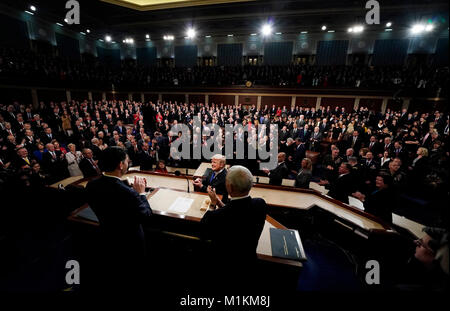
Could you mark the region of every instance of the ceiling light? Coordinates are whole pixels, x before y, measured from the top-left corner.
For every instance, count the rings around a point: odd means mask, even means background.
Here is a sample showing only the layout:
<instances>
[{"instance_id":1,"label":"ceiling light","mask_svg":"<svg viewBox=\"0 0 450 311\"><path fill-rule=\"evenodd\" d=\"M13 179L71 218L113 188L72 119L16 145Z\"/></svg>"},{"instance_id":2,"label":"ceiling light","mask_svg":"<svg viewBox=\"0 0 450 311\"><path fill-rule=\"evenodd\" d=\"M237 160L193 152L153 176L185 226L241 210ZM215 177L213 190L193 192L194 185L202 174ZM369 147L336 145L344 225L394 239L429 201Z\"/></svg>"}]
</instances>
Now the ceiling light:
<instances>
[{"instance_id":1,"label":"ceiling light","mask_svg":"<svg viewBox=\"0 0 450 311\"><path fill-rule=\"evenodd\" d=\"M31 11L35 12L37 9L34 5L31 5L30 8Z\"/></svg>"},{"instance_id":2,"label":"ceiling light","mask_svg":"<svg viewBox=\"0 0 450 311\"><path fill-rule=\"evenodd\" d=\"M68 21L66 17L64 20L65 23L68 23Z\"/></svg>"},{"instance_id":3,"label":"ceiling light","mask_svg":"<svg viewBox=\"0 0 450 311\"><path fill-rule=\"evenodd\" d=\"M107 42L111 42L112 40L111 36L107 35L105 37L105 41Z\"/></svg>"},{"instance_id":4,"label":"ceiling light","mask_svg":"<svg viewBox=\"0 0 450 311\"><path fill-rule=\"evenodd\" d=\"M32 15L33 15L35 14L29 11L26 11L25 9L25 13Z\"/></svg>"},{"instance_id":5,"label":"ceiling light","mask_svg":"<svg viewBox=\"0 0 450 311\"><path fill-rule=\"evenodd\" d=\"M85 35L87 34L84 32L80 32L80 34Z\"/></svg>"},{"instance_id":6,"label":"ceiling light","mask_svg":"<svg viewBox=\"0 0 450 311\"><path fill-rule=\"evenodd\" d=\"M426 30L424 29L426 28L425 25L421 24L416 24L412 26L411 31L413 34L417 34L421 33Z\"/></svg>"},{"instance_id":7,"label":"ceiling light","mask_svg":"<svg viewBox=\"0 0 450 311\"><path fill-rule=\"evenodd\" d=\"M231 34L226 35L229 37L233 37L235 35Z\"/></svg>"},{"instance_id":8,"label":"ceiling light","mask_svg":"<svg viewBox=\"0 0 450 311\"><path fill-rule=\"evenodd\" d=\"M191 39L195 37L196 36L196 32L193 28L189 28L186 33L188 38L192 38Z\"/></svg>"},{"instance_id":9,"label":"ceiling light","mask_svg":"<svg viewBox=\"0 0 450 311\"><path fill-rule=\"evenodd\" d=\"M355 33L359 33L363 31L364 29L364 27L360 25L353 27L353 32Z\"/></svg>"},{"instance_id":10,"label":"ceiling light","mask_svg":"<svg viewBox=\"0 0 450 311\"><path fill-rule=\"evenodd\" d=\"M336 31L332 30L327 31L330 33L334 33Z\"/></svg>"},{"instance_id":11,"label":"ceiling light","mask_svg":"<svg viewBox=\"0 0 450 311\"><path fill-rule=\"evenodd\" d=\"M89 33L91 32L90 29L87 29L86 32Z\"/></svg>"},{"instance_id":12,"label":"ceiling light","mask_svg":"<svg viewBox=\"0 0 450 311\"><path fill-rule=\"evenodd\" d=\"M351 32L349 33L353 32L353 28L348 28L348 32Z\"/></svg>"},{"instance_id":13,"label":"ceiling light","mask_svg":"<svg viewBox=\"0 0 450 311\"><path fill-rule=\"evenodd\" d=\"M427 24L425 28L425 31L429 32L433 30L434 27L433 24Z\"/></svg>"},{"instance_id":14,"label":"ceiling light","mask_svg":"<svg viewBox=\"0 0 450 311\"><path fill-rule=\"evenodd\" d=\"M327 26L324 25L320 28L324 31L327 29Z\"/></svg>"},{"instance_id":15,"label":"ceiling light","mask_svg":"<svg viewBox=\"0 0 450 311\"><path fill-rule=\"evenodd\" d=\"M386 27L391 27L392 26L392 22L388 22L387 24L386 22Z\"/></svg>"},{"instance_id":16,"label":"ceiling light","mask_svg":"<svg viewBox=\"0 0 450 311\"><path fill-rule=\"evenodd\" d=\"M393 30L389 28L388 28L384 30L387 32L391 32Z\"/></svg>"},{"instance_id":17,"label":"ceiling light","mask_svg":"<svg viewBox=\"0 0 450 311\"><path fill-rule=\"evenodd\" d=\"M63 27L63 24L59 23L56 23L58 26Z\"/></svg>"},{"instance_id":18,"label":"ceiling light","mask_svg":"<svg viewBox=\"0 0 450 311\"><path fill-rule=\"evenodd\" d=\"M211 38L211 36L210 35L206 35L205 38Z\"/></svg>"},{"instance_id":19,"label":"ceiling light","mask_svg":"<svg viewBox=\"0 0 450 311\"><path fill-rule=\"evenodd\" d=\"M271 35L272 31L272 28L270 24L266 24L261 28L261 32L263 36L267 36Z\"/></svg>"},{"instance_id":20,"label":"ceiling light","mask_svg":"<svg viewBox=\"0 0 450 311\"><path fill-rule=\"evenodd\" d=\"M150 35L148 34L147 33L145 37L147 38L145 39L150 39Z\"/></svg>"},{"instance_id":21,"label":"ceiling light","mask_svg":"<svg viewBox=\"0 0 450 311\"><path fill-rule=\"evenodd\" d=\"M251 36L256 36L257 34L256 33L252 33L252 34L249 35Z\"/></svg>"},{"instance_id":22,"label":"ceiling light","mask_svg":"<svg viewBox=\"0 0 450 311\"><path fill-rule=\"evenodd\" d=\"M307 34L309 32L307 31L302 31L301 34Z\"/></svg>"},{"instance_id":23,"label":"ceiling light","mask_svg":"<svg viewBox=\"0 0 450 311\"><path fill-rule=\"evenodd\" d=\"M282 32L277 32L276 35L282 35Z\"/></svg>"}]
</instances>

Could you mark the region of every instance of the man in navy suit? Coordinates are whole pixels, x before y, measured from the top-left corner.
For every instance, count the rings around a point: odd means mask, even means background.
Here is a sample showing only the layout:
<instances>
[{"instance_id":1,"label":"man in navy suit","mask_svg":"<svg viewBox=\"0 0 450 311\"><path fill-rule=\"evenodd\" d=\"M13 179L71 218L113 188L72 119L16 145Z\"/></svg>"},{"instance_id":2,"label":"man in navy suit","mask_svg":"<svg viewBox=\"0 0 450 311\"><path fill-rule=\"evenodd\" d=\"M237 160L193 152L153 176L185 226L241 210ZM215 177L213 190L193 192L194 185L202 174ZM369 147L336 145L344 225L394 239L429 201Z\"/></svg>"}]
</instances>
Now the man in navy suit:
<instances>
[{"instance_id":1,"label":"man in navy suit","mask_svg":"<svg viewBox=\"0 0 450 311\"><path fill-rule=\"evenodd\" d=\"M98 217L102 234L105 259L103 263L106 270L109 274L104 281L106 285L111 280L115 286L123 286L130 287L139 285L139 278L145 268L145 255L146 251L144 231L142 225L153 214L145 194L146 182L145 178L136 176L132 187L125 184L121 179L128 169L129 158L125 150L118 147L110 147L103 151L105 156L103 165L105 172L102 176L89 182L86 187L88 204Z\"/></svg>"},{"instance_id":2,"label":"man in navy suit","mask_svg":"<svg viewBox=\"0 0 450 311\"><path fill-rule=\"evenodd\" d=\"M226 205L217 196L214 188L208 186L208 193L211 199L210 209L201 219L203 239L211 240L211 252L207 254L212 257L206 261L213 263L212 281L217 282L219 286L233 284L244 288L256 280L257 272L254 268L256 264L256 251L259 239L264 226L267 210L266 202L260 198L250 198L249 193L253 183L253 177L250 171L242 166L236 165L230 168L226 177L226 187L231 199Z\"/></svg>"},{"instance_id":3,"label":"man in navy suit","mask_svg":"<svg viewBox=\"0 0 450 311\"><path fill-rule=\"evenodd\" d=\"M199 178L196 179L193 184L199 191L207 193L207 187L211 186L216 189L217 194L223 195L223 200L226 201L228 195L225 183L227 172L225 168L226 160L224 156L219 154L215 154L211 160L212 168L207 175L203 179Z\"/></svg>"}]
</instances>

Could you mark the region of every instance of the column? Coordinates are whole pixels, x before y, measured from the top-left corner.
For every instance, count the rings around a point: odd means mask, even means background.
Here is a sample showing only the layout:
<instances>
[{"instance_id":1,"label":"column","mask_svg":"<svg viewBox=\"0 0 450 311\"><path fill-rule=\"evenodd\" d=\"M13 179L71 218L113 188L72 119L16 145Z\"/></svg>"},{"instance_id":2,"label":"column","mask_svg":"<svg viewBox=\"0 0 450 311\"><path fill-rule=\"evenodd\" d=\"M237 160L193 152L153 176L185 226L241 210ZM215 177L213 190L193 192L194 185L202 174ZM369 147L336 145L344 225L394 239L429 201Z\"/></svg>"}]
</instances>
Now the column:
<instances>
[{"instance_id":1,"label":"column","mask_svg":"<svg viewBox=\"0 0 450 311\"><path fill-rule=\"evenodd\" d=\"M316 104L316 110L320 109L321 103L321 97L317 97Z\"/></svg>"},{"instance_id":2,"label":"column","mask_svg":"<svg viewBox=\"0 0 450 311\"><path fill-rule=\"evenodd\" d=\"M105 101L106 101L106 93L104 92L102 92L102 100Z\"/></svg>"},{"instance_id":3,"label":"column","mask_svg":"<svg viewBox=\"0 0 450 311\"><path fill-rule=\"evenodd\" d=\"M207 94L205 94L205 105L208 104L209 104L209 95Z\"/></svg>"},{"instance_id":4,"label":"column","mask_svg":"<svg viewBox=\"0 0 450 311\"><path fill-rule=\"evenodd\" d=\"M262 98L263 97L259 96L257 98L257 109L259 110L261 107Z\"/></svg>"},{"instance_id":5,"label":"column","mask_svg":"<svg viewBox=\"0 0 450 311\"><path fill-rule=\"evenodd\" d=\"M161 104L162 102L162 94L158 94L158 100Z\"/></svg>"},{"instance_id":6,"label":"column","mask_svg":"<svg viewBox=\"0 0 450 311\"><path fill-rule=\"evenodd\" d=\"M239 95L235 95L235 105L236 107L239 103Z\"/></svg>"},{"instance_id":7,"label":"column","mask_svg":"<svg viewBox=\"0 0 450 311\"><path fill-rule=\"evenodd\" d=\"M133 94L132 93L128 93L128 99L130 102L133 101Z\"/></svg>"},{"instance_id":8,"label":"column","mask_svg":"<svg viewBox=\"0 0 450 311\"><path fill-rule=\"evenodd\" d=\"M189 104L189 94L185 94L185 103Z\"/></svg>"},{"instance_id":9,"label":"column","mask_svg":"<svg viewBox=\"0 0 450 311\"><path fill-rule=\"evenodd\" d=\"M296 101L296 96L292 96L291 99L291 110L294 110L295 109Z\"/></svg>"},{"instance_id":10,"label":"column","mask_svg":"<svg viewBox=\"0 0 450 311\"><path fill-rule=\"evenodd\" d=\"M356 97L354 103L354 105L353 110L356 111L359 109L360 98L358 97Z\"/></svg>"},{"instance_id":11,"label":"column","mask_svg":"<svg viewBox=\"0 0 450 311\"><path fill-rule=\"evenodd\" d=\"M383 115L386 111L388 102L388 98L383 98L382 104L381 107L381 112Z\"/></svg>"},{"instance_id":12,"label":"column","mask_svg":"<svg viewBox=\"0 0 450 311\"><path fill-rule=\"evenodd\" d=\"M93 101L93 98L92 93L90 90L88 93L88 99L89 101Z\"/></svg>"},{"instance_id":13,"label":"column","mask_svg":"<svg viewBox=\"0 0 450 311\"><path fill-rule=\"evenodd\" d=\"M71 101L71 94L70 90L66 90L66 95L67 103L70 103Z\"/></svg>"},{"instance_id":14,"label":"column","mask_svg":"<svg viewBox=\"0 0 450 311\"><path fill-rule=\"evenodd\" d=\"M410 104L410 100L412 99L408 98L404 98L403 100L402 109L407 109L408 111Z\"/></svg>"},{"instance_id":15,"label":"column","mask_svg":"<svg viewBox=\"0 0 450 311\"><path fill-rule=\"evenodd\" d=\"M144 103L145 102L145 98L144 93L141 93L141 103Z\"/></svg>"},{"instance_id":16,"label":"column","mask_svg":"<svg viewBox=\"0 0 450 311\"><path fill-rule=\"evenodd\" d=\"M39 105L37 90L35 89L31 89L32 103L34 109L38 109Z\"/></svg>"}]
</instances>

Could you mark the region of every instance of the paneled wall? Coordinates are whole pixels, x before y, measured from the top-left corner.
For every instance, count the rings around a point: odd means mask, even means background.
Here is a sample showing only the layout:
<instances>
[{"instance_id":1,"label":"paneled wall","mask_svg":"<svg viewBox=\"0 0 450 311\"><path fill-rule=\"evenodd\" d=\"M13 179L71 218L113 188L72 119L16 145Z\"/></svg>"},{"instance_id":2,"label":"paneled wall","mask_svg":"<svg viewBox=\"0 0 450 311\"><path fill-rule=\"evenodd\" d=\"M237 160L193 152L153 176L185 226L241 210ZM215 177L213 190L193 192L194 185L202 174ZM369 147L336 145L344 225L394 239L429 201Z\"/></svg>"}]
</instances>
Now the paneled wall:
<instances>
[{"instance_id":1,"label":"paneled wall","mask_svg":"<svg viewBox=\"0 0 450 311\"><path fill-rule=\"evenodd\" d=\"M333 110L336 106L341 107L345 107L346 111L350 111L353 109L355 100L354 98L339 98L327 97L323 97L321 100L321 106L325 107L330 106Z\"/></svg>"},{"instance_id":2,"label":"paneled wall","mask_svg":"<svg viewBox=\"0 0 450 311\"><path fill-rule=\"evenodd\" d=\"M291 107L291 103L292 99L290 96L263 96L261 100L261 107L263 107L266 105L268 105L268 107L272 107L272 105L274 105L278 107L282 107L285 106L289 109Z\"/></svg>"},{"instance_id":3,"label":"paneled wall","mask_svg":"<svg viewBox=\"0 0 450 311\"><path fill-rule=\"evenodd\" d=\"M235 101L235 97L232 95L209 95L209 103L221 104L222 103L225 105L234 105Z\"/></svg>"},{"instance_id":4,"label":"paneled wall","mask_svg":"<svg viewBox=\"0 0 450 311\"><path fill-rule=\"evenodd\" d=\"M311 107L316 107L317 97L309 97L297 96L296 99L295 106L313 108Z\"/></svg>"}]
</instances>

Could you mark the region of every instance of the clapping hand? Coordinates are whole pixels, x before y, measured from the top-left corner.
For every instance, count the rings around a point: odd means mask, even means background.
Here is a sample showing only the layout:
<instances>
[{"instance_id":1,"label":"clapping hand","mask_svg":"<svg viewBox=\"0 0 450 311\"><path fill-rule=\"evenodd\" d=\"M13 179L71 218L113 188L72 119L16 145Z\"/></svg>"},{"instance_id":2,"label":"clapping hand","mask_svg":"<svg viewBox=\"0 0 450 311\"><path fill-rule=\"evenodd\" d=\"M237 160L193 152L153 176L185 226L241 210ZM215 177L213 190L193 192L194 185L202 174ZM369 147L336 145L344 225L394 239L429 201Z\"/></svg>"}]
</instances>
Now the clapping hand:
<instances>
[{"instance_id":1,"label":"clapping hand","mask_svg":"<svg viewBox=\"0 0 450 311\"><path fill-rule=\"evenodd\" d=\"M193 183L195 185L193 186L200 187L202 186L202 180L200 178L196 178L198 179L195 179Z\"/></svg>"},{"instance_id":2,"label":"clapping hand","mask_svg":"<svg viewBox=\"0 0 450 311\"><path fill-rule=\"evenodd\" d=\"M144 193L147 183L145 178L144 177L140 177L136 176L134 177L133 188L134 190L139 193Z\"/></svg>"},{"instance_id":3,"label":"clapping hand","mask_svg":"<svg viewBox=\"0 0 450 311\"><path fill-rule=\"evenodd\" d=\"M215 188L213 188L210 186L207 187L207 192L211 200L211 205L216 205L218 201L218 199Z\"/></svg>"}]
</instances>

